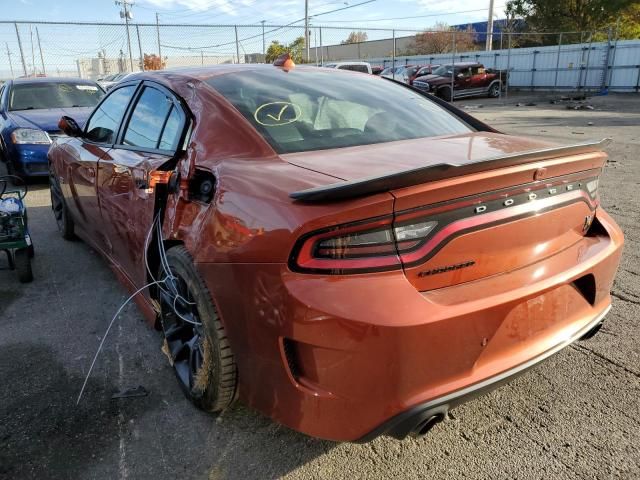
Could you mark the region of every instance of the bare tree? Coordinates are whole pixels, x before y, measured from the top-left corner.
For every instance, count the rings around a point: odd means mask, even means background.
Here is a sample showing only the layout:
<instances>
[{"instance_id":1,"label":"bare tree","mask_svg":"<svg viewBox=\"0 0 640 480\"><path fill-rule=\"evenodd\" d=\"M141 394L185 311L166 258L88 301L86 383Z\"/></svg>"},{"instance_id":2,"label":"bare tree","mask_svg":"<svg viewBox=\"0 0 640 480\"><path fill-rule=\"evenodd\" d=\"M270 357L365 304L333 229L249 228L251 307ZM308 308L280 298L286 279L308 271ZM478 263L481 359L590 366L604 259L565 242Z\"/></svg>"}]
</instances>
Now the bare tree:
<instances>
[{"instance_id":1,"label":"bare tree","mask_svg":"<svg viewBox=\"0 0 640 480\"><path fill-rule=\"evenodd\" d=\"M342 41L341 44L351 44L364 42L368 40L368 35L366 32L360 31L352 31L349 35L346 40Z\"/></svg>"},{"instance_id":2,"label":"bare tree","mask_svg":"<svg viewBox=\"0 0 640 480\"><path fill-rule=\"evenodd\" d=\"M475 31L470 25L466 30L462 31L443 23L437 23L432 28L416 35L411 48L414 54L438 54L452 52L454 47L454 31L455 33L455 51L462 51L477 50L476 39L478 38Z\"/></svg>"}]
</instances>

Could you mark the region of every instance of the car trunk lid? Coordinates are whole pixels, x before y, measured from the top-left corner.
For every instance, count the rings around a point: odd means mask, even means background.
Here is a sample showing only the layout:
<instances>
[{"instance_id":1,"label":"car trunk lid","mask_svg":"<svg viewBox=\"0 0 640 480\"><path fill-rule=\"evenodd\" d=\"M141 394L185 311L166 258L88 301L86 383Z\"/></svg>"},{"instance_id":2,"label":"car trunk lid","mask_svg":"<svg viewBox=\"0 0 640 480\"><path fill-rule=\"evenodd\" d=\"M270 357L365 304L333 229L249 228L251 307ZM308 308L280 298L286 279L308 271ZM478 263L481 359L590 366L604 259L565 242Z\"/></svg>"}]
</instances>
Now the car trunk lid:
<instances>
[{"instance_id":1,"label":"car trunk lid","mask_svg":"<svg viewBox=\"0 0 640 480\"><path fill-rule=\"evenodd\" d=\"M420 291L445 287L514 270L540 261L574 244L583 237L594 216L597 200L595 186L606 155L597 149L600 144L555 148L546 143L491 133L476 134L417 141L413 145L419 147L408 152L390 144L366 147L359 150L347 149L322 161L321 152L289 159L293 163L346 180L335 184L304 192L294 192L291 196L303 201L324 201L339 200L353 193L373 193L385 188L394 196L393 230L399 258L409 281ZM362 181L356 170L373 174ZM361 160L362 168L353 167Z\"/></svg>"}]
</instances>

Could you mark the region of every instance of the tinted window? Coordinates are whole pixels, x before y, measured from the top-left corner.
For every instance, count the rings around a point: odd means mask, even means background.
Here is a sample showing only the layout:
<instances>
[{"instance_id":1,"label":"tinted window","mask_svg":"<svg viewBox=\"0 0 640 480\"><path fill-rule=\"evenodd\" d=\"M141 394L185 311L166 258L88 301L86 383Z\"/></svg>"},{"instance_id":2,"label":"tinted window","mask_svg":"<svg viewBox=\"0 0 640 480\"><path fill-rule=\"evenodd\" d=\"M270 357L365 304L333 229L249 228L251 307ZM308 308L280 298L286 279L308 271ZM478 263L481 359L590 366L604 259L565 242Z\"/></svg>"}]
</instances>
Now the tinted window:
<instances>
[{"instance_id":1,"label":"tinted window","mask_svg":"<svg viewBox=\"0 0 640 480\"><path fill-rule=\"evenodd\" d=\"M100 143L111 143L115 141L115 136L118 126L121 121L130 100L135 90L136 86L127 86L113 91L98 108L92 115L87 125L86 132L86 136L89 140Z\"/></svg>"},{"instance_id":2,"label":"tinted window","mask_svg":"<svg viewBox=\"0 0 640 480\"><path fill-rule=\"evenodd\" d=\"M337 68L341 69L355 71L366 73L368 73L368 68L364 65L357 65L350 64L346 65L342 65Z\"/></svg>"},{"instance_id":3,"label":"tinted window","mask_svg":"<svg viewBox=\"0 0 640 480\"><path fill-rule=\"evenodd\" d=\"M177 108L174 106L172 109L163 131L160 143L158 148L164 150L176 150L181 132L182 134L182 118Z\"/></svg>"},{"instance_id":4,"label":"tinted window","mask_svg":"<svg viewBox=\"0 0 640 480\"><path fill-rule=\"evenodd\" d=\"M146 87L136 104L126 130L123 143L126 145L153 149L158 148L160 137L167 117L172 107L172 102L169 97L157 89Z\"/></svg>"},{"instance_id":5,"label":"tinted window","mask_svg":"<svg viewBox=\"0 0 640 480\"><path fill-rule=\"evenodd\" d=\"M377 77L367 75L355 76L301 68L286 72L280 69L255 69L250 76L245 73L229 73L212 77L206 81L228 99L279 153L284 153L344 147L442 135L464 133L471 131L466 124L419 93Z\"/></svg>"},{"instance_id":6,"label":"tinted window","mask_svg":"<svg viewBox=\"0 0 640 480\"><path fill-rule=\"evenodd\" d=\"M100 101L104 94L103 90L94 84L55 83L35 82L30 84L15 84L11 87L9 102L9 110L16 110L47 109L58 108L85 107L94 107Z\"/></svg>"}]
</instances>

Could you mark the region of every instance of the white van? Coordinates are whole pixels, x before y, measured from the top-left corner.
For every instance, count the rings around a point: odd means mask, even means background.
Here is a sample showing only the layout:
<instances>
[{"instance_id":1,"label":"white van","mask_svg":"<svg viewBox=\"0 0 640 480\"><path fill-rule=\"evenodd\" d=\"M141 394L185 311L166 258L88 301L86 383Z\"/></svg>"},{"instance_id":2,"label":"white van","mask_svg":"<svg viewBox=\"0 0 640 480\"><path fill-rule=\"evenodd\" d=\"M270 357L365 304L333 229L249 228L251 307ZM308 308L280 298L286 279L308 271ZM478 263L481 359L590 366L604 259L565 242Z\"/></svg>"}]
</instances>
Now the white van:
<instances>
[{"instance_id":1,"label":"white van","mask_svg":"<svg viewBox=\"0 0 640 480\"><path fill-rule=\"evenodd\" d=\"M335 68L340 69L349 70L372 74L372 70L371 65L367 62L333 62L322 65L327 68Z\"/></svg>"}]
</instances>

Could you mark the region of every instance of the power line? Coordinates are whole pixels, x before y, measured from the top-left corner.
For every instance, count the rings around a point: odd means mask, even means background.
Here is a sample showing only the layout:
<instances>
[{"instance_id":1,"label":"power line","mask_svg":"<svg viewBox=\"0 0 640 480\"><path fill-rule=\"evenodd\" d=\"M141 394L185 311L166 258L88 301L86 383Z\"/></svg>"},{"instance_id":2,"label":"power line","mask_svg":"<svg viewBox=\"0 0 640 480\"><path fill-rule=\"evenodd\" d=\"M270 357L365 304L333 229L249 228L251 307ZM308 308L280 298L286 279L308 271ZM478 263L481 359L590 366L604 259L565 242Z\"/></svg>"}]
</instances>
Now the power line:
<instances>
[{"instance_id":1,"label":"power line","mask_svg":"<svg viewBox=\"0 0 640 480\"><path fill-rule=\"evenodd\" d=\"M162 44L163 47L190 51L194 50L196 51L214 48L218 48L222 46L231 45L237 43L234 41L219 44L194 47L182 47ZM375 0L368 0L349 6L309 16L309 18L325 15L350 8L354 8L360 6L374 2ZM306 19L304 17L288 24L280 26L266 32L264 33L271 33L296 24ZM262 36L263 32L255 35L250 36L237 40L241 42Z\"/></svg>"},{"instance_id":2,"label":"power line","mask_svg":"<svg viewBox=\"0 0 640 480\"><path fill-rule=\"evenodd\" d=\"M373 22L383 22L393 20L403 20L421 18L425 18L445 16L450 16L459 14L480 12L484 12L488 11L488 8L481 8L483 9L478 9L462 11L442 13L421 15L416 15L404 17L392 17L381 19L368 19L365 21L366 23ZM353 19L348 20L340 20L326 21L323 23L354 23ZM504 5L501 6L496 8L503 8Z\"/></svg>"}]
</instances>

